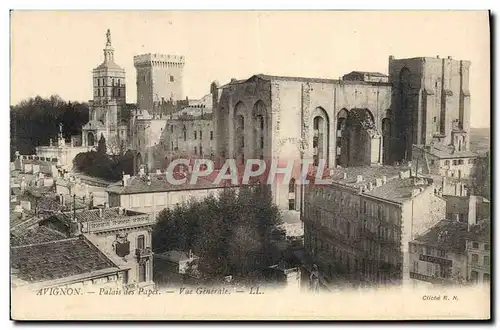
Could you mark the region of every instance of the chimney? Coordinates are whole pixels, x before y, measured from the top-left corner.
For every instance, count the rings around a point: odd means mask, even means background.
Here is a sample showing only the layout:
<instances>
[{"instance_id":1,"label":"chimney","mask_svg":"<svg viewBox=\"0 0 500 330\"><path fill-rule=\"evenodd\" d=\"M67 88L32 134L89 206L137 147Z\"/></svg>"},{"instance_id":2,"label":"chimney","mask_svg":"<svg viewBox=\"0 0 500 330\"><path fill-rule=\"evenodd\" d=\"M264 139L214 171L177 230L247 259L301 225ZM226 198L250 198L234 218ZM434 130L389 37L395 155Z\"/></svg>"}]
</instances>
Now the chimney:
<instances>
[{"instance_id":1,"label":"chimney","mask_svg":"<svg viewBox=\"0 0 500 330\"><path fill-rule=\"evenodd\" d=\"M474 225L477 223L476 207L477 205L477 196L473 195L472 194L469 198L468 217L468 227L469 229Z\"/></svg>"},{"instance_id":2,"label":"chimney","mask_svg":"<svg viewBox=\"0 0 500 330\"><path fill-rule=\"evenodd\" d=\"M156 174L159 175L161 174L161 170L160 169L156 169Z\"/></svg>"},{"instance_id":3,"label":"chimney","mask_svg":"<svg viewBox=\"0 0 500 330\"><path fill-rule=\"evenodd\" d=\"M357 175L356 183L359 183L363 181L363 176L361 175Z\"/></svg>"},{"instance_id":4,"label":"chimney","mask_svg":"<svg viewBox=\"0 0 500 330\"><path fill-rule=\"evenodd\" d=\"M332 176L333 176L334 172L334 170L332 167L329 171L329 175Z\"/></svg>"},{"instance_id":5,"label":"chimney","mask_svg":"<svg viewBox=\"0 0 500 330\"><path fill-rule=\"evenodd\" d=\"M109 208L108 203L106 202L104 202L104 207L105 209Z\"/></svg>"},{"instance_id":6,"label":"chimney","mask_svg":"<svg viewBox=\"0 0 500 330\"><path fill-rule=\"evenodd\" d=\"M189 259L191 259L193 258L193 254L191 248L189 251L189 257L188 255Z\"/></svg>"},{"instance_id":7,"label":"chimney","mask_svg":"<svg viewBox=\"0 0 500 330\"><path fill-rule=\"evenodd\" d=\"M382 185L383 183L381 182L383 182L381 178L376 178L375 185L377 187L383 186Z\"/></svg>"},{"instance_id":8,"label":"chimney","mask_svg":"<svg viewBox=\"0 0 500 330\"><path fill-rule=\"evenodd\" d=\"M122 179L124 188L126 186L128 186L128 182L130 178L130 175L123 174L123 178Z\"/></svg>"},{"instance_id":9,"label":"chimney","mask_svg":"<svg viewBox=\"0 0 500 330\"><path fill-rule=\"evenodd\" d=\"M368 184L368 191L371 191L373 188L373 184L374 183L370 182Z\"/></svg>"},{"instance_id":10,"label":"chimney","mask_svg":"<svg viewBox=\"0 0 500 330\"><path fill-rule=\"evenodd\" d=\"M387 176L383 175L385 176L382 176L382 184L386 184L387 182Z\"/></svg>"},{"instance_id":11,"label":"chimney","mask_svg":"<svg viewBox=\"0 0 500 330\"><path fill-rule=\"evenodd\" d=\"M147 184L150 185L151 185L151 178L148 174L147 179Z\"/></svg>"},{"instance_id":12,"label":"chimney","mask_svg":"<svg viewBox=\"0 0 500 330\"><path fill-rule=\"evenodd\" d=\"M99 208L99 218L102 218L103 216L103 208Z\"/></svg>"},{"instance_id":13,"label":"chimney","mask_svg":"<svg viewBox=\"0 0 500 330\"><path fill-rule=\"evenodd\" d=\"M442 188L441 186L442 193L446 195L445 191L447 180L446 181L446 176L443 176L442 179Z\"/></svg>"},{"instance_id":14,"label":"chimney","mask_svg":"<svg viewBox=\"0 0 500 330\"><path fill-rule=\"evenodd\" d=\"M64 206L64 196L61 192L61 194L59 194L60 199L59 197L60 205L63 206Z\"/></svg>"},{"instance_id":15,"label":"chimney","mask_svg":"<svg viewBox=\"0 0 500 330\"><path fill-rule=\"evenodd\" d=\"M459 222L459 214L455 213L453 214L452 215L452 221L455 222Z\"/></svg>"},{"instance_id":16,"label":"chimney","mask_svg":"<svg viewBox=\"0 0 500 330\"><path fill-rule=\"evenodd\" d=\"M144 166L141 166L139 172L139 176L141 176L141 177L145 175L145 170Z\"/></svg>"},{"instance_id":17,"label":"chimney","mask_svg":"<svg viewBox=\"0 0 500 330\"><path fill-rule=\"evenodd\" d=\"M344 172L343 174L343 178L345 181L348 177L347 172Z\"/></svg>"},{"instance_id":18,"label":"chimney","mask_svg":"<svg viewBox=\"0 0 500 330\"><path fill-rule=\"evenodd\" d=\"M452 56L450 56L446 57L450 60L452 60Z\"/></svg>"}]
</instances>

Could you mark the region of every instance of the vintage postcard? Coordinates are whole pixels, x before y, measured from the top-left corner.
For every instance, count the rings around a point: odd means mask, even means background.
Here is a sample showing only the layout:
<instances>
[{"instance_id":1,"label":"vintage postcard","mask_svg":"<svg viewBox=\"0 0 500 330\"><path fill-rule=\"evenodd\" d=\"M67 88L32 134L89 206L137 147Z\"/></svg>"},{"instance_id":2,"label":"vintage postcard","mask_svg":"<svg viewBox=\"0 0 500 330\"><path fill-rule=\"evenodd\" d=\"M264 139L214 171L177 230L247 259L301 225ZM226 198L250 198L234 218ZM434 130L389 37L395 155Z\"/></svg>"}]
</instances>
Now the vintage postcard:
<instances>
[{"instance_id":1,"label":"vintage postcard","mask_svg":"<svg viewBox=\"0 0 500 330\"><path fill-rule=\"evenodd\" d=\"M490 319L491 250L490 105L490 15L485 11L13 11L11 15L10 179L10 250L11 318L17 320L421 320Z\"/></svg>"}]
</instances>

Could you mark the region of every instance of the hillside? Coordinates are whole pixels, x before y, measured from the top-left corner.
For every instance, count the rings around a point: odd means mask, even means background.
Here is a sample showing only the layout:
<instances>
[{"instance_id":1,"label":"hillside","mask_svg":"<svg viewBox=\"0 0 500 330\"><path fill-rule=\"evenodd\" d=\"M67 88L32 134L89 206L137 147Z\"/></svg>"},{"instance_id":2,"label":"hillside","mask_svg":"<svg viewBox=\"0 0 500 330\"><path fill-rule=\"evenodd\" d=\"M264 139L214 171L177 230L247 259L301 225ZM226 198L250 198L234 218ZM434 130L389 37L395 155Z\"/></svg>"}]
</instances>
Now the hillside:
<instances>
[{"instance_id":1,"label":"hillside","mask_svg":"<svg viewBox=\"0 0 500 330\"><path fill-rule=\"evenodd\" d=\"M490 151L490 128L470 128L470 147L471 151L475 152L481 155L485 154L486 152Z\"/></svg>"}]
</instances>

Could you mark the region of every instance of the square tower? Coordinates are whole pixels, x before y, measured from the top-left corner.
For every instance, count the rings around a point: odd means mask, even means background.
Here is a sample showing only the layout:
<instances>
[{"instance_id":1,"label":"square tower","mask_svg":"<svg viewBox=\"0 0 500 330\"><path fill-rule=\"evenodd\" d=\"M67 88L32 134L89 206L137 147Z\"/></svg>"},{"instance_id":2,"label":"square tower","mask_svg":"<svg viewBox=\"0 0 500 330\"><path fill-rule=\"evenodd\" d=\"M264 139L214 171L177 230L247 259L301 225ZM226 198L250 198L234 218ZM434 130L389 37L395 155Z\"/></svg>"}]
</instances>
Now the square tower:
<instances>
[{"instance_id":1,"label":"square tower","mask_svg":"<svg viewBox=\"0 0 500 330\"><path fill-rule=\"evenodd\" d=\"M425 145L436 143L455 147L457 151L468 150L469 146L470 116L469 61L454 60L450 57L444 58L418 57L420 58L399 59L389 56L389 69L390 81L393 87L392 108L395 130L394 135L398 140L394 152L395 160L411 159L412 145Z\"/></svg>"},{"instance_id":2,"label":"square tower","mask_svg":"<svg viewBox=\"0 0 500 330\"><path fill-rule=\"evenodd\" d=\"M183 86L182 86L184 62L184 56L157 54L143 54L134 56L134 65L136 69L137 95L137 105L139 109L143 109L155 113L160 111L160 105L169 101L177 101L183 99Z\"/></svg>"}]
</instances>

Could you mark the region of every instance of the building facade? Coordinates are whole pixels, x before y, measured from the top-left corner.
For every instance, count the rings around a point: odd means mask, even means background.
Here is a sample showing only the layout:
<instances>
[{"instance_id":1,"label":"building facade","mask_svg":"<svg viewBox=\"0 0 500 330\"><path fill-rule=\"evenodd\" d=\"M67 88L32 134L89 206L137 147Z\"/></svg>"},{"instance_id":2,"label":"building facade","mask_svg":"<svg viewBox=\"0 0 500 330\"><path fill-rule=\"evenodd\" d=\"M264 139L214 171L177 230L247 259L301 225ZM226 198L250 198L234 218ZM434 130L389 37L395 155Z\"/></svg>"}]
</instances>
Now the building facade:
<instances>
[{"instance_id":1,"label":"building facade","mask_svg":"<svg viewBox=\"0 0 500 330\"><path fill-rule=\"evenodd\" d=\"M490 219L486 219L470 225L470 234L467 240L466 251L469 276L469 280L474 284L481 283L489 284L491 280L491 223Z\"/></svg>"},{"instance_id":2,"label":"building facade","mask_svg":"<svg viewBox=\"0 0 500 330\"><path fill-rule=\"evenodd\" d=\"M156 113L160 113L161 105L168 101L173 102L184 99L183 88L183 80L184 56L157 54L143 54L134 56L134 65L136 69L137 93L137 105L139 109L144 109Z\"/></svg>"},{"instance_id":3,"label":"building facade","mask_svg":"<svg viewBox=\"0 0 500 330\"><path fill-rule=\"evenodd\" d=\"M400 284L408 281L409 258L408 253L408 242L442 219L445 213L445 201L435 194L431 179L412 176L408 167L354 167L332 170L330 174L331 184L309 185L305 187L303 219L304 223L304 247L319 267L322 274L329 281L351 281L356 284L365 283L385 283Z\"/></svg>"},{"instance_id":4,"label":"building facade","mask_svg":"<svg viewBox=\"0 0 500 330\"><path fill-rule=\"evenodd\" d=\"M389 80L392 84L393 92L391 107L394 111L392 119L394 123L393 134L399 142L394 148L394 160L407 159L412 159L412 145L428 145L432 143L447 146L453 145L457 151L469 150L470 114L469 61L454 60L450 57L446 58L437 58L424 57L400 59L389 56Z\"/></svg>"}]
</instances>

